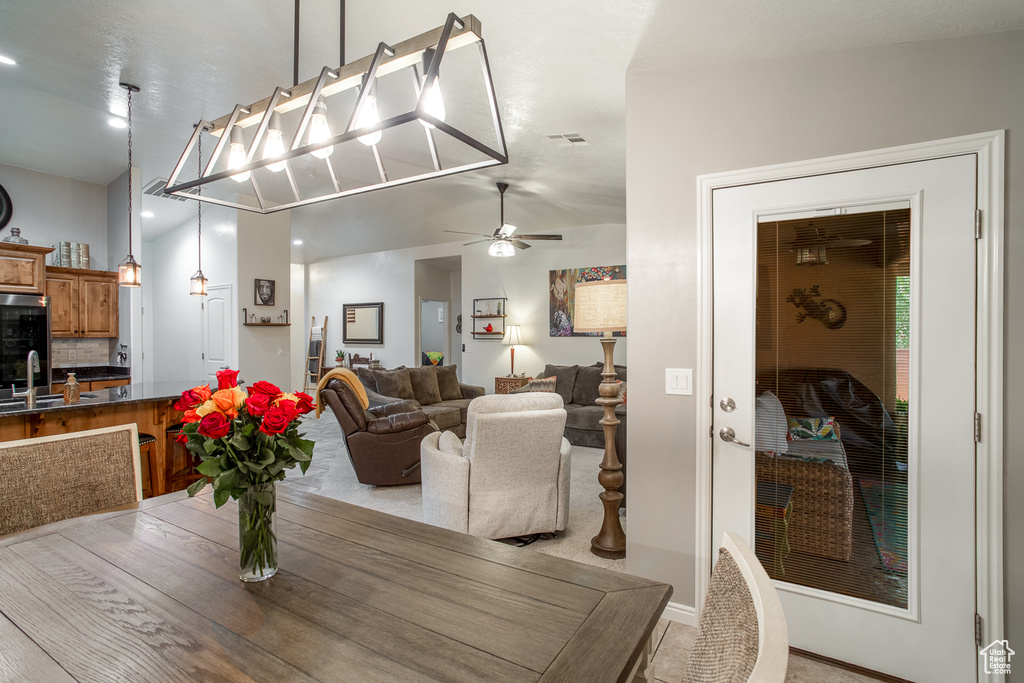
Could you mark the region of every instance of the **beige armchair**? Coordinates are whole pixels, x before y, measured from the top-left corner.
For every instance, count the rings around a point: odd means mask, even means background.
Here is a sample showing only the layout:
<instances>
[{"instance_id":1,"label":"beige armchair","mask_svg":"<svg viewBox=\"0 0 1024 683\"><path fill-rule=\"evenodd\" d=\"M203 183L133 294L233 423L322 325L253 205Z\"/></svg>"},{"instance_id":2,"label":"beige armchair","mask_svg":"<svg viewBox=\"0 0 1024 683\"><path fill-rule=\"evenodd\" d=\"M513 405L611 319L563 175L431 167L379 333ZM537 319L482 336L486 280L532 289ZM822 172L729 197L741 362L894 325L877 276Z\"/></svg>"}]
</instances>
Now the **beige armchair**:
<instances>
[{"instance_id":1,"label":"beige armchair","mask_svg":"<svg viewBox=\"0 0 1024 683\"><path fill-rule=\"evenodd\" d=\"M555 393L527 393L514 395L489 395L473 399L468 408L466 438L464 444L449 432L432 433L424 438L421 445L423 521L430 524L491 539L514 537L564 530L568 520L570 481L570 443L562 436L566 417L561 398Z\"/></svg>"}]
</instances>

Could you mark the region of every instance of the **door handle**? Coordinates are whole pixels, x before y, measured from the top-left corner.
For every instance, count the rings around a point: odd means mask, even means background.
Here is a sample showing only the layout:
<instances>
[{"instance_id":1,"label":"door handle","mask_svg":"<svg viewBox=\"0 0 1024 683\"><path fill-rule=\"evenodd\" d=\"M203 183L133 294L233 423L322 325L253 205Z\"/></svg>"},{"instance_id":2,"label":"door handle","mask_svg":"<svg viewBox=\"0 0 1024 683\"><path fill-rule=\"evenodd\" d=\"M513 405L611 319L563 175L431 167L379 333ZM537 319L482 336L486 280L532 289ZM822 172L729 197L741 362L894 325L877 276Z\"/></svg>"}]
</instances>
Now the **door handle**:
<instances>
[{"instance_id":1,"label":"door handle","mask_svg":"<svg viewBox=\"0 0 1024 683\"><path fill-rule=\"evenodd\" d=\"M750 444L738 440L733 429L729 427L723 427L718 434L723 441L732 442L744 447L750 447Z\"/></svg>"}]
</instances>

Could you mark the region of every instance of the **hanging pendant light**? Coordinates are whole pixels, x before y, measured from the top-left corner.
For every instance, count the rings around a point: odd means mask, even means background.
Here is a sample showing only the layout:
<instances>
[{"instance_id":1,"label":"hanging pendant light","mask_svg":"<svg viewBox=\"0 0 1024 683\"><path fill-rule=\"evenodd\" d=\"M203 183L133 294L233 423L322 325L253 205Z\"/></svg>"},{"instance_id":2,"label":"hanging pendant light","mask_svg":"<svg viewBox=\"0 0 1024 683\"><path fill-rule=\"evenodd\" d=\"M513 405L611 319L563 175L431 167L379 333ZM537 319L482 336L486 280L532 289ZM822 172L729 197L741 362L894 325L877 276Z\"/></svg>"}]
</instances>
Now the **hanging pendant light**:
<instances>
[{"instance_id":1,"label":"hanging pendant light","mask_svg":"<svg viewBox=\"0 0 1024 683\"><path fill-rule=\"evenodd\" d=\"M233 111L204 124L218 141L199 177L190 180L182 176L196 145L198 132L192 135L169 178L164 192L181 197L259 213L271 213L328 200L508 163L508 153L479 20L450 13L442 26L391 46L380 43L374 55L346 64L343 50L340 68L323 67L318 77L298 83L298 6L296 2L295 66L293 84L246 106L236 105ZM392 146L387 131L418 121L427 128L424 136L395 135ZM346 153L357 160L340 168L333 152L349 142ZM238 199L240 182L249 182L254 201ZM442 60L446 68L445 95L441 94L439 76ZM288 182L282 182L263 170L284 171ZM475 53L475 58L448 58L455 51ZM358 155L373 154L371 163L363 163ZM201 185L209 188L200 197L193 189ZM414 90L415 104L410 108L409 90ZM353 89L358 91L354 108L350 96ZM329 125L328 110L339 123ZM377 95L377 80L386 79ZM489 112L491 116L475 116L476 111ZM392 74L409 74L403 79Z\"/></svg>"},{"instance_id":2,"label":"hanging pendant light","mask_svg":"<svg viewBox=\"0 0 1024 683\"><path fill-rule=\"evenodd\" d=\"M141 266L134 258L132 251L132 214L133 210L132 203L133 190L132 177L132 93L141 91L139 87L122 81L119 85L127 90L128 98L127 118L128 122L128 225L129 247L128 255L118 266L118 285L125 287L141 287Z\"/></svg>"},{"instance_id":3,"label":"hanging pendant light","mask_svg":"<svg viewBox=\"0 0 1024 683\"><path fill-rule=\"evenodd\" d=\"M206 296L208 279L203 275L201 268L201 240L202 218L202 201L198 201L198 234L197 238L198 252L198 268L196 272L190 279L190 294L194 296ZM200 127L200 137L198 143L198 162L200 174L202 170L202 150L201 139L202 127ZM199 187L198 191L200 195L203 189Z\"/></svg>"}]
</instances>

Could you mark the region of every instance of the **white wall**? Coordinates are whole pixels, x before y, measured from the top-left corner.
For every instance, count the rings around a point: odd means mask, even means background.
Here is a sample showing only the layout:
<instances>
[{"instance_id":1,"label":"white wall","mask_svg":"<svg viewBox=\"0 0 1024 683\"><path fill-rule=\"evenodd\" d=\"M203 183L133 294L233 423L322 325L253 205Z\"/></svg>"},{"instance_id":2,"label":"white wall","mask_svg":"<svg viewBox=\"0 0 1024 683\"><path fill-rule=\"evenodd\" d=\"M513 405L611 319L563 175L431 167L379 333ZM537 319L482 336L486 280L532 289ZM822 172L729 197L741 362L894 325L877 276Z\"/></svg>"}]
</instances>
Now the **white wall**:
<instances>
[{"instance_id":1,"label":"white wall","mask_svg":"<svg viewBox=\"0 0 1024 683\"><path fill-rule=\"evenodd\" d=\"M494 378L510 373L510 347L496 340L472 339L473 298L508 297L506 324L520 324L526 345L516 347L515 362L516 371L537 377L546 364L587 365L603 360L603 351L598 339L591 337L549 337L549 270L626 264L626 230L624 225L599 225L574 228L562 231L563 240L537 243L530 249L517 252L514 257L501 259L486 256L486 244L467 248L463 255L462 286L463 341L466 347L463 359L466 381L484 386L493 393ZM633 334L630 328L625 338L616 338L615 363L625 363L627 340ZM627 281L633 275L627 269Z\"/></svg>"},{"instance_id":2,"label":"white wall","mask_svg":"<svg viewBox=\"0 0 1024 683\"><path fill-rule=\"evenodd\" d=\"M152 242L144 243L144 253L151 257L148 263L144 263L143 295L147 302L146 323L153 331L144 341L147 363L153 360L152 381L204 381L202 308L206 298L189 294L190 278L198 268L197 219L191 219ZM237 279L236 210L208 204L203 206L202 269L211 285L232 284L236 300L240 297ZM235 348L232 352L235 359L239 356Z\"/></svg>"},{"instance_id":3,"label":"white wall","mask_svg":"<svg viewBox=\"0 0 1024 683\"><path fill-rule=\"evenodd\" d=\"M51 246L60 241L73 241L90 244L90 268L98 270L116 269L117 261L109 262L108 255L107 186L51 175L17 167L0 164L0 183L11 197L14 213L11 221L0 238L8 236L11 227L18 227L31 245ZM127 214L127 202L122 211ZM46 264L52 263L49 256Z\"/></svg>"},{"instance_id":4,"label":"white wall","mask_svg":"<svg viewBox=\"0 0 1024 683\"><path fill-rule=\"evenodd\" d=\"M143 297L142 288L119 287L119 341L111 346L115 355L119 343L128 346L128 364L132 369L132 383L151 381L146 375L143 360L144 343L143 332ZM107 244L106 255L108 270L116 270L119 263L127 256L129 249L128 186L129 172L127 171L106 187ZM144 284L152 269L152 261L147 258L148 254L141 240L141 171L137 168L131 169L132 189L131 243L134 257L142 266L142 280Z\"/></svg>"},{"instance_id":5,"label":"white wall","mask_svg":"<svg viewBox=\"0 0 1024 683\"><path fill-rule=\"evenodd\" d=\"M462 313L462 275L461 270L450 273L449 316L449 326L450 343L449 358L445 359L445 365L457 365L457 375L462 378L462 353L461 349L462 339L462 334L456 331L457 317Z\"/></svg>"},{"instance_id":6,"label":"white wall","mask_svg":"<svg viewBox=\"0 0 1024 683\"><path fill-rule=\"evenodd\" d=\"M1024 496L1024 461L1015 445L1024 442L1024 356L1013 351L1024 346L1024 237L1019 226L1024 212L1024 86L1024 31L697 67L682 70L632 71L627 74L627 176L630 330L629 527L626 563L630 572L673 583L675 602L694 604L695 522L695 446L697 434L696 411L700 398L664 395L664 367L696 368L699 287L695 178L703 174L855 152L1006 128L1007 134L1005 445L1006 630L985 636L1024 643Z\"/></svg>"},{"instance_id":7,"label":"white wall","mask_svg":"<svg viewBox=\"0 0 1024 683\"><path fill-rule=\"evenodd\" d=\"M291 266L290 262L291 238L290 217L287 211L264 215L246 211L237 211L237 275L239 283L236 310L240 317L242 308L258 317L269 317L275 322L291 305ZM276 327L244 326L239 323L238 366L242 377L250 384L259 380L265 380L287 390L301 390L301 385L292 387L290 327ZM254 279L269 279L275 281L275 307L254 306Z\"/></svg>"},{"instance_id":8,"label":"white wall","mask_svg":"<svg viewBox=\"0 0 1024 683\"><path fill-rule=\"evenodd\" d=\"M293 263L290 266L291 282L290 303L289 312L292 325L289 329L291 352L290 366L291 374L291 387L297 390L303 387L306 380L305 370L310 332L310 321L307 321L306 310L306 265ZM335 348L326 348L325 353L325 365L333 365ZM322 318L316 322L322 327L323 322ZM332 320L328 320L328 328L332 324ZM333 323L340 324L340 318Z\"/></svg>"}]
</instances>

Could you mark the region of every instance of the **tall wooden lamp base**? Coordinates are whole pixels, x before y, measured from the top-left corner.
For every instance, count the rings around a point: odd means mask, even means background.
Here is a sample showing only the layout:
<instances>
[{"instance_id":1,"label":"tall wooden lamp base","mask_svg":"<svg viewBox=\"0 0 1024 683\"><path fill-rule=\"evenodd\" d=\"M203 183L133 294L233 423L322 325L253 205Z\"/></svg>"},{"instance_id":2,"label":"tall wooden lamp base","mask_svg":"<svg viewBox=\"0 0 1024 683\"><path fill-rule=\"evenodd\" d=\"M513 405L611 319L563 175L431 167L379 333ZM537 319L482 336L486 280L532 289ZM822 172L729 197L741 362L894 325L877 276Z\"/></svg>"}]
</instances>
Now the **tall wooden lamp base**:
<instances>
[{"instance_id":1,"label":"tall wooden lamp base","mask_svg":"<svg viewBox=\"0 0 1024 683\"><path fill-rule=\"evenodd\" d=\"M599 387L600 398L595 402L604 407L604 416L599 423L603 426L605 438L605 449L598 480L605 491L599 495L604 508L604 516L600 532L592 539L591 552L598 556L609 559L620 559L626 556L626 538L619 519L619 510L623 496L618 490L623 482L622 466L617 457L615 446L615 434L619 421L615 416L615 407L621 403L613 360L613 354L615 339L609 335L601 338L604 354L603 380Z\"/></svg>"}]
</instances>

